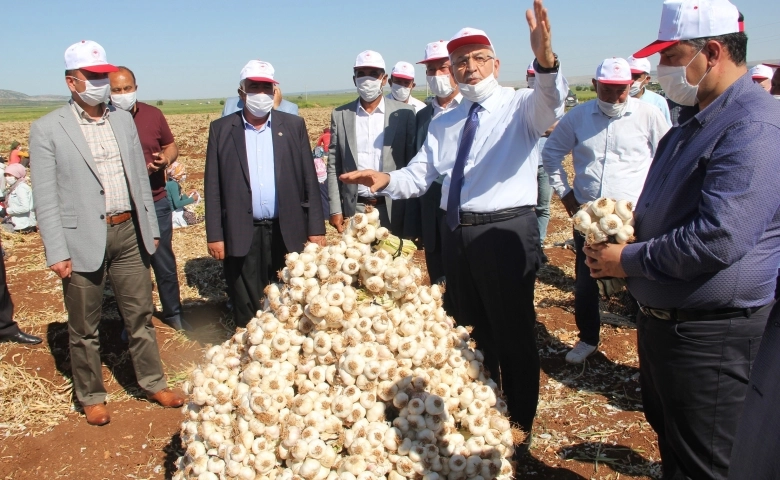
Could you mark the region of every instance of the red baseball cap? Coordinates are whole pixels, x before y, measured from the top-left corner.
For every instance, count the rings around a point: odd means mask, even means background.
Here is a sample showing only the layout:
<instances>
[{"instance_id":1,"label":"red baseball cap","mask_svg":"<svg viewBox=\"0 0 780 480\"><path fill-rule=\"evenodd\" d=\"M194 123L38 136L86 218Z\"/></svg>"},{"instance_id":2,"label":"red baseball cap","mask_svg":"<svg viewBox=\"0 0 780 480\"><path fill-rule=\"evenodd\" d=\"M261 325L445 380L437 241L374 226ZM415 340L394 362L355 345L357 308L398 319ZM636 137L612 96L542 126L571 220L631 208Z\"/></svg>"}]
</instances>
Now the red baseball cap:
<instances>
[{"instance_id":1,"label":"red baseball cap","mask_svg":"<svg viewBox=\"0 0 780 480\"><path fill-rule=\"evenodd\" d=\"M631 72L628 62L625 59L615 57L606 59L597 67L595 79L600 83L606 84L627 85L633 83Z\"/></svg>"},{"instance_id":2,"label":"red baseball cap","mask_svg":"<svg viewBox=\"0 0 780 480\"><path fill-rule=\"evenodd\" d=\"M72 45L66 49L64 56L66 70L74 70L81 69L96 73L107 73L119 71L117 67L108 63L106 58L106 54L104 48L96 42L89 40L83 40Z\"/></svg>"},{"instance_id":3,"label":"red baseball cap","mask_svg":"<svg viewBox=\"0 0 780 480\"><path fill-rule=\"evenodd\" d=\"M466 27L457 32L450 40L447 44L447 49L450 54L462 46L467 45L483 45L492 47L492 43L484 31L477 29Z\"/></svg>"},{"instance_id":4,"label":"red baseball cap","mask_svg":"<svg viewBox=\"0 0 780 480\"><path fill-rule=\"evenodd\" d=\"M240 75L240 80L242 81L246 79L259 82L267 82L275 84L280 83L274 79L274 74L275 72L273 67L270 63L258 60L250 60L243 68Z\"/></svg>"}]
</instances>

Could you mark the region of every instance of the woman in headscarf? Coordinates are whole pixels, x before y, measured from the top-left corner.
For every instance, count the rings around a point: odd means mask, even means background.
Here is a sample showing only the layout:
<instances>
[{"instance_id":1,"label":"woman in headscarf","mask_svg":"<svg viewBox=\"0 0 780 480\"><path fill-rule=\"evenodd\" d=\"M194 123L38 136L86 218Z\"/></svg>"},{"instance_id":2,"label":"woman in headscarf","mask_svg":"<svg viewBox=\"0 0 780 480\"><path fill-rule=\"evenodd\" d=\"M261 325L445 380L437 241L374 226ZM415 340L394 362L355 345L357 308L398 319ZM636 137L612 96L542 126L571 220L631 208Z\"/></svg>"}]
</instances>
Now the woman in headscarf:
<instances>
[{"instance_id":1,"label":"woman in headscarf","mask_svg":"<svg viewBox=\"0 0 780 480\"><path fill-rule=\"evenodd\" d=\"M27 181L27 175L26 168L18 163L7 165L4 174L6 186L5 196L6 206L5 211L6 219L3 224L3 228L7 230L22 233L27 233L37 231L37 223L34 210L32 190Z\"/></svg>"}]
</instances>

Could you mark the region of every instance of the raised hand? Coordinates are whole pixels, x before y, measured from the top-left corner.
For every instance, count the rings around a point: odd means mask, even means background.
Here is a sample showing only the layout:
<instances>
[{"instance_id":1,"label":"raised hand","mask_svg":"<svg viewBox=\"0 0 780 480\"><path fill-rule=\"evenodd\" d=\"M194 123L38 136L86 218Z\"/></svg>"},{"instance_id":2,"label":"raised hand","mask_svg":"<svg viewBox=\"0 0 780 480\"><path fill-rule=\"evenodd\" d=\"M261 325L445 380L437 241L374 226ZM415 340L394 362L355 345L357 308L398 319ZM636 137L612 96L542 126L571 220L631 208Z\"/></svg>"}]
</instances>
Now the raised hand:
<instances>
[{"instance_id":1,"label":"raised hand","mask_svg":"<svg viewBox=\"0 0 780 480\"><path fill-rule=\"evenodd\" d=\"M338 178L343 182L349 184L361 184L370 188L372 192L376 192L386 187L390 181L390 177L387 173L379 172L372 170L361 170L343 174Z\"/></svg>"},{"instance_id":2,"label":"raised hand","mask_svg":"<svg viewBox=\"0 0 780 480\"><path fill-rule=\"evenodd\" d=\"M551 44L551 32L547 9L543 7L542 0L534 0L534 8L526 11L526 17L530 32L530 39L531 47L539 64L543 67L547 68L551 68L555 65L555 60Z\"/></svg>"}]
</instances>

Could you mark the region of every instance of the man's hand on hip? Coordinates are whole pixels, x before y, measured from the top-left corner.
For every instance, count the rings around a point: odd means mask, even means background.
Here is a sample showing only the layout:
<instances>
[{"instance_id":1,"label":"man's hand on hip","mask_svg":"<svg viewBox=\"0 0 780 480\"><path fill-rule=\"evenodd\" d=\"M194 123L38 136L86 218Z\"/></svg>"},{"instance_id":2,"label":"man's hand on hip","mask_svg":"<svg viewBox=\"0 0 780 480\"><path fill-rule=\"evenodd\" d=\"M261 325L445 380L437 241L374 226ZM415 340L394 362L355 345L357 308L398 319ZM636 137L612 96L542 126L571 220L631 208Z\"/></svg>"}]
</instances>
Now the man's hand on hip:
<instances>
[{"instance_id":1,"label":"man's hand on hip","mask_svg":"<svg viewBox=\"0 0 780 480\"><path fill-rule=\"evenodd\" d=\"M207 244L208 250L210 256L217 260L224 260L225 256L224 241L218 241L216 242L210 242Z\"/></svg>"},{"instance_id":2,"label":"man's hand on hip","mask_svg":"<svg viewBox=\"0 0 780 480\"><path fill-rule=\"evenodd\" d=\"M360 184L370 188L371 192L376 192L385 188L389 183L391 178L389 174L372 170L361 170L343 174L338 178L343 182L349 184Z\"/></svg>"},{"instance_id":3,"label":"man's hand on hip","mask_svg":"<svg viewBox=\"0 0 780 480\"><path fill-rule=\"evenodd\" d=\"M63 261L56 263L50 266L50 269L56 273L61 279L70 278L72 271L72 263L71 258Z\"/></svg>"},{"instance_id":4,"label":"man's hand on hip","mask_svg":"<svg viewBox=\"0 0 780 480\"><path fill-rule=\"evenodd\" d=\"M575 215L580 208L580 206L575 197L572 189L570 192L562 197L561 200L569 216Z\"/></svg>"},{"instance_id":5,"label":"man's hand on hip","mask_svg":"<svg viewBox=\"0 0 780 480\"><path fill-rule=\"evenodd\" d=\"M339 213L340 214L336 214L330 215L329 221L330 225L336 229L338 233L343 233L344 229L344 224L343 215Z\"/></svg>"}]
</instances>

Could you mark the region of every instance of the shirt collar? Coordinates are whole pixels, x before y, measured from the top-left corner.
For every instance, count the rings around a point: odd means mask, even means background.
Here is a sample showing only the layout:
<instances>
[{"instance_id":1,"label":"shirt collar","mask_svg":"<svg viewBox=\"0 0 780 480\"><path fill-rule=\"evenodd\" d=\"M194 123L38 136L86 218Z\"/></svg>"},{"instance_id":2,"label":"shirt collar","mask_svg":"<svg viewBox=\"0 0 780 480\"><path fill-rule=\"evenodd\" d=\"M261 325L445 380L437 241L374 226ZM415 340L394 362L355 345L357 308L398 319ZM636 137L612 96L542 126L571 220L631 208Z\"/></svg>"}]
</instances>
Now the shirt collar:
<instances>
[{"instance_id":1,"label":"shirt collar","mask_svg":"<svg viewBox=\"0 0 780 480\"><path fill-rule=\"evenodd\" d=\"M107 105L104 104L104 111L101 119L97 120L93 119L90 115L86 113L82 107L71 98L69 102L73 108L78 120L82 123L86 122L89 123L102 123L108 118L110 110Z\"/></svg>"},{"instance_id":2,"label":"shirt collar","mask_svg":"<svg viewBox=\"0 0 780 480\"><path fill-rule=\"evenodd\" d=\"M384 114L385 110L385 100L384 96L383 96L380 102L372 113L379 113ZM363 107L359 99L358 98L357 105L357 111L358 113L362 110L366 115L370 115Z\"/></svg>"},{"instance_id":3,"label":"shirt collar","mask_svg":"<svg viewBox=\"0 0 780 480\"><path fill-rule=\"evenodd\" d=\"M242 121L243 121L245 130L250 130L258 132L263 132L266 128L270 128L272 119L272 112L270 113L268 118L264 125L259 129L255 128L252 124L247 121L243 110L241 110Z\"/></svg>"},{"instance_id":4,"label":"shirt collar","mask_svg":"<svg viewBox=\"0 0 780 480\"><path fill-rule=\"evenodd\" d=\"M458 106L463 101L463 95L459 92L451 101L446 108L454 108ZM434 96L432 102L435 108L441 109L445 108L440 105L436 96Z\"/></svg>"},{"instance_id":5,"label":"shirt collar","mask_svg":"<svg viewBox=\"0 0 780 480\"><path fill-rule=\"evenodd\" d=\"M484 102L480 103L481 108L489 113L490 113L499 107L501 103L502 99L502 95L504 88L498 85L493 92ZM460 104L466 104L466 108L469 109L474 102L467 100ZM463 94L458 94L461 95L461 99Z\"/></svg>"}]
</instances>

